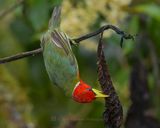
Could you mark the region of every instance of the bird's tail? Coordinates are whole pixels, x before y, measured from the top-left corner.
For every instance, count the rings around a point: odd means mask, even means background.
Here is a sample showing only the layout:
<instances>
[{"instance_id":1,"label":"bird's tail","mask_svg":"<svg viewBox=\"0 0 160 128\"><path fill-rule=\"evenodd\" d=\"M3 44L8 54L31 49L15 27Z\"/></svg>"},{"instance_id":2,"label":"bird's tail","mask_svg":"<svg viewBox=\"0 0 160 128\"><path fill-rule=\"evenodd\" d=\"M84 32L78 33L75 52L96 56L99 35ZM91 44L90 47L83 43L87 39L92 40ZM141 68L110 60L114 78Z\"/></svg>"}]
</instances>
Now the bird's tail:
<instances>
[{"instance_id":1,"label":"bird's tail","mask_svg":"<svg viewBox=\"0 0 160 128\"><path fill-rule=\"evenodd\" d=\"M57 5L56 5L53 10L52 15L49 22L49 29L52 30L56 29L60 27L61 15L61 4Z\"/></svg>"}]
</instances>

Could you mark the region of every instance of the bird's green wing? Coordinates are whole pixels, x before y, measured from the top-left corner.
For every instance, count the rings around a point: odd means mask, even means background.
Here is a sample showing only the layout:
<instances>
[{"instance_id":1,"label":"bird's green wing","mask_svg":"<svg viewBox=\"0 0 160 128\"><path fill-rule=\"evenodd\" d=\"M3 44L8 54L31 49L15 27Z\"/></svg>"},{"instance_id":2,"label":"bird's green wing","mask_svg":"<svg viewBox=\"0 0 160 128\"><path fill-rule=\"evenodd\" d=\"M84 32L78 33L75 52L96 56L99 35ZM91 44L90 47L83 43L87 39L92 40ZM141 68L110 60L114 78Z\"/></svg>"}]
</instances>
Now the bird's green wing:
<instances>
[{"instance_id":1,"label":"bird's green wing","mask_svg":"<svg viewBox=\"0 0 160 128\"><path fill-rule=\"evenodd\" d=\"M62 88L65 92L70 94L71 96L71 93L74 87L78 81L79 79L79 74L77 61L72 50L71 45L69 41L69 38L64 33L57 30L52 31L48 32L48 34L43 37L42 41L44 42L42 46L43 48L43 53L46 69L51 80L54 84Z\"/></svg>"},{"instance_id":2,"label":"bird's green wing","mask_svg":"<svg viewBox=\"0 0 160 128\"><path fill-rule=\"evenodd\" d=\"M67 35L63 32L60 32L56 30L54 30L51 34L53 43L57 45L58 47L63 49L67 56L70 61L71 64L73 65L77 65L77 62L71 47L70 41L68 40L70 40Z\"/></svg>"}]
</instances>

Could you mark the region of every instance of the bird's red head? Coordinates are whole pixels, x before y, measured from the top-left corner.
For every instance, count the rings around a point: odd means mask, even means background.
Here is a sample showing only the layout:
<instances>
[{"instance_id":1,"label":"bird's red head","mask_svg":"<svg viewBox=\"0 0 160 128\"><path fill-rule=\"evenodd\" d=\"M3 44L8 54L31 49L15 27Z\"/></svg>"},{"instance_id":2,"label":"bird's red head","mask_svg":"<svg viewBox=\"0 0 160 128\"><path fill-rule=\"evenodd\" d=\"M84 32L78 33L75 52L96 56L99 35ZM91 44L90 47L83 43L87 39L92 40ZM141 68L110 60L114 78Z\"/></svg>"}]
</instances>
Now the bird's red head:
<instances>
[{"instance_id":1,"label":"bird's red head","mask_svg":"<svg viewBox=\"0 0 160 128\"><path fill-rule=\"evenodd\" d=\"M109 96L102 93L102 92L92 88L92 87L88 85L81 80L79 80L81 81L77 83L74 89L72 94L72 98L77 102L82 103L89 103L96 99L96 97L107 97Z\"/></svg>"}]
</instances>

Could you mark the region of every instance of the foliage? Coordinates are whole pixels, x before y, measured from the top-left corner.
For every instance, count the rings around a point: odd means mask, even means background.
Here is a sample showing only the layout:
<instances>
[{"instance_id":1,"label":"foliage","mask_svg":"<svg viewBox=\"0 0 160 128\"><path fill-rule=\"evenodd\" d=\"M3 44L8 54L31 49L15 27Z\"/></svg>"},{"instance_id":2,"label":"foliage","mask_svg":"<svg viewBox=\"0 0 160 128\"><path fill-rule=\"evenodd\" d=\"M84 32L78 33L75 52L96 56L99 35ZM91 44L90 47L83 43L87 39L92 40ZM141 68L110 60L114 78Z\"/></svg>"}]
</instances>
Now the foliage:
<instances>
[{"instance_id":1,"label":"foliage","mask_svg":"<svg viewBox=\"0 0 160 128\"><path fill-rule=\"evenodd\" d=\"M105 39L107 43L104 46L104 51L112 80L123 107L125 117L131 103L129 88L130 74L133 63L133 56L138 57L144 64L148 72L149 92L152 103L152 110L150 113L156 118L160 118L160 102L159 98L160 94L160 64L159 60L160 54L160 40L159 36L160 22L160 17L159 13L160 9L160 4L158 0L150 1L110 0L103 0L99 1L95 0L83 0L79 1L73 0L64 0L63 3L61 30L66 32L69 36L74 37L85 34L88 32L95 30L104 24L110 24L117 25L128 33L139 35L135 41L126 41L122 50L118 44L120 39L116 36L109 32L105 32ZM41 128L49 128L54 127L65 128L69 127L86 128L90 127L95 128L104 126L101 113L104 111L104 100L97 100L93 103L84 105L76 103L69 98L64 96L62 92L57 87L52 86L45 69L42 56L35 56L2 65L0 65L0 128L20 128L25 127L32 128L36 127ZM0 57L8 56L19 52L31 50L40 47L40 43L39 39L42 34L48 28L48 22L52 12L53 5L61 1L55 0L27 0L0 19ZM94 38L83 42L78 47L74 45L73 49L78 61L81 73L81 77L89 84L94 87L99 88L97 77L96 53L98 38ZM15 4L19 0L0 0L0 13Z\"/></svg>"}]
</instances>

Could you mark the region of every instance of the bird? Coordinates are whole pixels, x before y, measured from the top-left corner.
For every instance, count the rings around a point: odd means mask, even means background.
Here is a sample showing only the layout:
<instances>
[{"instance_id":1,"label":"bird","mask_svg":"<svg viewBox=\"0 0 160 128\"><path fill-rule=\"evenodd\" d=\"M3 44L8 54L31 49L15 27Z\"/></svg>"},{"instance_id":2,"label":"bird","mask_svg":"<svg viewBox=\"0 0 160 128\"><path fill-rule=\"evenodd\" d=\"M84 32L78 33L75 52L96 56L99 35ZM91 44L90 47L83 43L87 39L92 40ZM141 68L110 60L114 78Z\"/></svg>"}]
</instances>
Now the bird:
<instances>
[{"instance_id":1,"label":"bird","mask_svg":"<svg viewBox=\"0 0 160 128\"><path fill-rule=\"evenodd\" d=\"M41 40L41 47L43 52L43 56L46 69L47 72L52 83L62 89L66 95L70 96L73 100L79 103L90 103L96 99L96 98L100 97L104 98L109 96L105 94L103 94L103 92L93 88L81 79L79 71L78 64L77 60L72 50L72 48L71 44L75 44L75 42L68 37L60 28L60 24L61 16L60 18L61 12L61 7L60 5L56 5L53 10L53 11L49 24L48 30L42 35Z\"/></svg>"}]
</instances>

